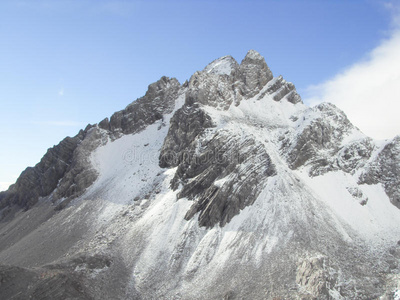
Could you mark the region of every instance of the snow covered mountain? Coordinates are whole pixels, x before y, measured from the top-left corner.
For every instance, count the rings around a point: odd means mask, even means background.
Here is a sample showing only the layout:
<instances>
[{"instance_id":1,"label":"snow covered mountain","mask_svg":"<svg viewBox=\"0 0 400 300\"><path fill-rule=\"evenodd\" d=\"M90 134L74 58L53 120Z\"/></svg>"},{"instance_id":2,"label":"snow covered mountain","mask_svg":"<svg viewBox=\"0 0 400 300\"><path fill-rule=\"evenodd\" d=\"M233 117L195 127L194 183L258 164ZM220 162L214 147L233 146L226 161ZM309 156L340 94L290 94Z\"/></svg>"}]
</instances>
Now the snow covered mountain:
<instances>
[{"instance_id":1,"label":"snow covered mountain","mask_svg":"<svg viewBox=\"0 0 400 300\"><path fill-rule=\"evenodd\" d=\"M95 125L89 125L72 138L68 137L49 150L35 167L26 169L8 191L0 193L0 299L178 299L400 299L400 136L384 141L374 141L350 123L346 115L332 104L326 103L311 108L304 105L293 84L273 75L262 56L251 49L239 65L230 55L215 60L182 85L176 79L164 77L150 85L146 95Z\"/></svg>"}]
</instances>

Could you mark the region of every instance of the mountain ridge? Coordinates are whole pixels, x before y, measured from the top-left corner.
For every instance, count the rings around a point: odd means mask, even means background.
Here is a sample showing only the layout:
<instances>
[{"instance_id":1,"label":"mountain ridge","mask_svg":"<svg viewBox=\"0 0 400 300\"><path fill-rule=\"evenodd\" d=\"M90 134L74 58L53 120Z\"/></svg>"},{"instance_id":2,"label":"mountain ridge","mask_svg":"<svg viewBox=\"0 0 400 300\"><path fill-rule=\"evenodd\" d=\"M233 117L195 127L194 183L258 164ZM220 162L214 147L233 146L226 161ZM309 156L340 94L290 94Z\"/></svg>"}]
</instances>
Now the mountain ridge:
<instances>
[{"instance_id":1,"label":"mountain ridge","mask_svg":"<svg viewBox=\"0 0 400 300\"><path fill-rule=\"evenodd\" d=\"M400 141L398 137L380 144L361 133L336 106L326 103L310 108L304 105L293 84L273 75L263 57L251 49L239 65L230 55L213 61L182 85L175 79L164 77L150 85L145 95L118 112L50 149L39 164L22 175L8 191L0 194L0 263L13 266L0 269L7 286L0 293L10 297L17 293L15 286L19 286L25 296L45 296L67 295L81 299L240 299L244 297L252 299L288 298L293 299L394 299L400 289L399 200ZM15 274L33 288L26 289L14 283Z\"/></svg>"}]
</instances>

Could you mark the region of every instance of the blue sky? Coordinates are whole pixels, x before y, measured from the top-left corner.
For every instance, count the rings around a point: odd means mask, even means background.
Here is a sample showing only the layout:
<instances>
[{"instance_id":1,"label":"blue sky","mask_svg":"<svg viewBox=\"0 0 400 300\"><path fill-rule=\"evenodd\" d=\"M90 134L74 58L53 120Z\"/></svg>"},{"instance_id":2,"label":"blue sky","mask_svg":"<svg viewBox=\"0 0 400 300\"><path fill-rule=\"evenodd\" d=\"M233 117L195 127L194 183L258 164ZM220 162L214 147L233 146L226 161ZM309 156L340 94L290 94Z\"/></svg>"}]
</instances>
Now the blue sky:
<instances>
[{"instance_id":1,"label":"blue sky","mask_svg":"<svg viewBox=\"0 0 400 300\"><path fill-rule=\"evenodd\" d=\"M240 62L249 49L255 49L264 56L275 76L281 74L288 80L294 82L303 99L313 104L327 99L335 103L335 95L342 95L335 88L344 75L350 81L357 81L358 72L352 70L361 66L369 67L387 55L386 51L393 51L398 45L393 41L398 32L398 10L394 2L374 1L158 1L75 1L71 0L49 1L42 0L18 1L3 0L0 4L0 106L2 114L0 120L0 189L15 180L25 167L35 165L47 150L67 135L72 136L89 123L96 123L144 94L148 85L164 75L177 78L181 83L216 58L230 54ZM387 131L383 131L375 136L382 139ZM400 86L400 79L392 86ZM385 73L385 64L380 70Z\"/></svg>"}]
</instances>

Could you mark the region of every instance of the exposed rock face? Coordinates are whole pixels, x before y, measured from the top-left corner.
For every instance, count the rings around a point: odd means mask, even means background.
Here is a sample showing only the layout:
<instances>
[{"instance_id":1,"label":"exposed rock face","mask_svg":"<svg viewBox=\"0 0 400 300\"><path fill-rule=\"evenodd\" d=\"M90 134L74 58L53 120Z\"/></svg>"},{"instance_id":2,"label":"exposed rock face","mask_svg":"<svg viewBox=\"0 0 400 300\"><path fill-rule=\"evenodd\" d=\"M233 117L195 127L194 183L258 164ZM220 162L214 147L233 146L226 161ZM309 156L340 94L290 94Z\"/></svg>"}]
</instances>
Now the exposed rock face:
<instances>
[{"instance_id":1,"label":"exposed rock face","mask_svg":"<svg viewBox=\"0 0 400 300\"><path fill-rule=\"evenodd\" d=\"M375 146L371 138L364 138L362 140L356 141L344 146L337 154L337 163L339 168L346 172L353 174L358 169L364 167L370 158L372 154L375 149Z\"/></svg>"},{"instance_id":2,"label":"exposed rock face","mask_svg":"<svg viewBox=\"0 0 400 300\"><path fill-rule=\"evenodd\" d=\"M210 128L214 126L210 117L202 110L194 107L194 104L190 109L186 107L178 110L174 115L170 122L170 126L167 137L165 138L163 147L162 147L160 155L160 165L162 168L169 167L177 167L180 163L185 161L186 157L190 154L188 150L192 148L191 144L195 143L196 138L205 131L205 129Z\"/></svg>"},{"instance_id":3,"label":"exposed rock face","mask_svg":"<svg viewBox=\"0 0 400 300\"><path fill-rule=\"evenodd\" d=\"M366 205L368 201L368 197L366 197L362 191L362 190L357 187L347 187L348 192L352 195L354 199L358 200L361 205Z\"/></svg>"},{"instance_id":4,"label":"exposed rock face","mask_svg":"<svg viewBox=\"0 0 400 300\"><path fill-rule=\"evenodd\" d=\"M293 83L285 81L281 75L279 77L275 79L270 81L269 86L264 92L259 95L259 99L261 99L267 94L272 96L275 101L280 101L284 98L285 98L290 102L294 104L301 102L302 102L300 95L297 92Z\"/></svg>"},{"instance_id":5,"label":"exposed rock face","mask_svg":"<svg viewBox=\"0 0 400 300\"><path fill-rule=\"evenodd\" d=\"M195 201L185 218L190 219L199 211L199 222L201 226L211 227L217 224L223 226L228 222L245 207L253 203L261 191L267 177L275 175L276 170L264 148L251 137L234 136L228 131L218 131L213 133L211 119L202 109L194 109L190 115L182 109L178 109L171 121L170 129L162 147L160 157L160 167L178 167L176 174L171 184L173 189L177 189L180 184L183 188L177 198L186 197Z\"/></svg>"},{"instance_id":6,"label":"exposed rock face","mask_svg":"<svg viewBox=\"0 0 400 300\"><path fill-rule=\"evenodd\" d=\"M131 134L144 129L148 125L153 123L158 120L162 119L164 114L170 113L173 110L180 86L179 82L174 78L162 77L160 80L150 85L149 86L145 96L128 105L125 109L115 113L111 116L110 121L106 119L99 123L99 127L110 131L115 138L119 137L123 134Z\"/></svg>"},{"instance_id":7,"label":"exposed rock face","mask_svg":"<svg viewBox=\"0 0 400 300\"><path fill-rule=\"evenodd\" d=\"M356 129L350 122L344 113L331 104L325 103L316 106L309 120L307 115L303 117L303 123L299 131L282 138L281 147L282 154L287 156L290 168L296 169L306 165L310 166L309 172L310 176L317 176L325 174L327 172L340 170L353 174L358 170L365 168L359 178L359 184L374 184L381 183L384 187L387 194L394 205L400 208L400 137L398 136L391 141L381 150L375 145L372 139L364 136L357 140L346 144L342 144L345 137L351 135ZM360 195L355 196L353 192L349 192L354 196L360 199L360 204L365 204L369 198ZM379 151L374 159L371 161L374 151ZM296 116L295 121L299 120Z\"/></svg>"},{"instance_id":8,"label":"exposed rock face","mask_svg":"<svg viewBox=\"0 0 400 300\"><path fill-rule=\"evenodd\" d=\"M330 293L334 292L335 294L340 296L340 293L336 290L337 280L337 274L330 272L327 265L328 258L321 256L319 257L313 257L302 261L299 265L297 270L296 281L304 292L306 293L303 299L332 299L333 297Z\"/></svg>"},{"instance_id":9,"label":"exposed rock face","mask_svg":"<svg viewBox=\"0 0 400 300\"><path fill-rule=\"evenodd\" d=\"M247 97L251 97L258 93L273 77L263 57L255 51L249 51L240 66L229 56L217 60L208 65L202 72L196 72L190 79L184 107L176 112L171 121L171 125L160 154L160 167L178 167L177 173L172 182L172 188L177 189L179 185L183 183L183 188L178 197L187 197L195 201L185 218L190 219L199 211L199 224L208 228L218 224L222 227L245 207L253 203L261 191L267 177L275 175L276 171L268 155L262 145L257 145L254 139L250 137L232 137L230 132L218 131L213 135L205 136L205 130L214 126L210 118L200 107L206 105L222 110L226 110L234 103L239 104L241 98L240 91ZM220 182L229 178L225 184L214 182ZM236 81L239 76L240 82Z\"/></svg>"},{"instance_id":10,"label":"exposed rock face","mask_svg":"<svg viewBox=\"0 0 400 300\"><path fill-rule=\"evenodd\" d=\"M291 168L296 169L307 164L313 163L314 167L312 173L314 176L333 169L334 167L330 161L333 156L339 151L341 143L345 136L349 134L354 128L344 113L331 104L323 103L312 109L309 116L303 116L303 123L298 132L283 139L281 148L285 156L287 155L289 164Z\"/></svg>"},{"instance_id":11,"label":"exposed rock face","mask_svg":"<svg viewBox=\"0 0 400 300\"><path fill-rule=\"evenodd\" d=\"M92 166L90 162L90 153L96 149L99 146L105 143L104 137L102 135L102 131L97 127L93 127L88 130L87 134L76 149L73 154L72 162L68 170L60 180L52 196L52 202L58 202L57 209L62 209L73 199L83 194L87 187L88 187L96 180L98 175L96 170Z\"/></svg>"},{"instance_id":12,"label":"exposed rock face","mask_svg":"<svg viewBox=\"0 0 400 300\"><path fill-rule=\"evenodd\" d=\"M99 129L96 127L88 126L85 130L81 130L78 135L72 138L68 137L52 148L49 149L40 162L34 167L27 168L21 175L16 182L8 191L1 193L0 198L0 209L9 205L16 205L28 209L37 203L40 197L46 197L51 195L51 201L59 203L58 208L62 208L73 199L83 194L86 188L90 186L97 178L97 173L92 167L89 161L90 152L92 151L102 143Z\"/></svg>"},{"instance_id":13,"label":"exposed rock face","mask_svg":"<svg viewBox=\"0 0 400 300\"><path fill-rule=\"evenodd\" d=\"M221 110L227 110L233 102L238 103L240 102L241 96L233 83L234 78L223 74L209 73L202 71L204 72L196 72L191 78L189 82L189 88L186 97L185 105L189 108L196 103L199 104L212 106Z\"/></svg>"},{"instance_id":14,"label":"exposed rock face","mask_svg":"<svg viewBox=\"0 0 400 300\"><path fill-rule=\"evenodd\" d=\"M256 95L268 85L264 92L259 95L259 99L267 95L272 95L275 101L280 101L284 99L294 104L301 102L301 98L297 93L293 84L284 80L282 76L274 79L272 74L263 57L256 51L250 50L240 65L230 56L226 56L216 60L209 64L203 71L195 73L191 78L187 87L189 87L186 98L186 103L187 107L191 107L195 103L212 106L221 110L227 110L232 104L239 105L242 99L246 99L251 98Z\"/></svg>"},{"instance_id":15,"label":"exposed rock face","mask_svg":"<svg viewBox=\"0 0 400 300\"><path fill-rule=\"evenodd\" d=\"M394 205L400 208L400 136L396 136L391 142L387 143L372 162L367 167L365 172L359 178L360 183L371 184L381 183L384 187L387 194Z\"/></svg>"},{"instance_id":16,"label":"exposed rock face","mask_svg":"<svg viewBox=\"0 0 400 300\"><path fill-rule=\"evenodd\" d=\"M192 144L190 148L186 148L187 158L179 164L177 172L173 180L173 185L176 189L181 183L183 187L178 196L196 200L184 218L190 219L199 211L199 221L200 226L212 227L216 224L223 226L227 223L244 208L253 203L261 191L268 177L276 175L276 171L269 156L260 144L250 137L233 136L230 132L217 131L214 135Z\"/></svg>"},{"instance_id":17,"label":"exposed rock face","mask_svg":"<svg viewBox=\"0 0 400 300\"><path fill-rule=\"evenodd\" d=\"M15 184L10 187L8 191L1 193L0 200L0 208L14 204L24 208L28 208L35 204L38 201L39 197L44 197L50 195L57 186L60 179L62 179L73 163L74 152L87 133L87 131L80 131L80 133L73 138L67 137L56 146L49 149L38 164L34 167L30 167L23 171Z\"/></svg>"},{"instance_id":18,"label":"exposed rock face","mask_svg":"<svg viewBox=\"0 0 400 300\"><path fill-rule=\"evenodd\" d=\"M257 52L251 49L243 60L240 65L240 78L243 83L243 94L248 98L255 96L269 81L273 79L273 75L271 71L265 61L263 57Z\"/></svg>"}]
</instances>

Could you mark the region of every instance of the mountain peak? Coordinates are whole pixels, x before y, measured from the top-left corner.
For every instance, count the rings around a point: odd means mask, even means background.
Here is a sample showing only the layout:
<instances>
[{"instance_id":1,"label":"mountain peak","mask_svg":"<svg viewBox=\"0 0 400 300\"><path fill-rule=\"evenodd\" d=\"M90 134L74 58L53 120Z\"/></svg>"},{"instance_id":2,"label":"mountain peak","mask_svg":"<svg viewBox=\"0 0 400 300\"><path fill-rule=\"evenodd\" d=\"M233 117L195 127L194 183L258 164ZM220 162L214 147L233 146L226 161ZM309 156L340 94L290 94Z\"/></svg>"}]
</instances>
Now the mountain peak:
<instances>
[{"instance_id":1,"label":"mountain peak","mask_svg":"<svg viewBox=\"0 0 400 300\"><path fill-rule=\"evenodd\" d=\"M264 58L260 53L255 50L252 49L248 51L245 57L245 59L248 58L248 59L259 60L264 60Z\"/></svg>"},{"instance_id":2,"label":"mountain peak","mask_svg":"<svg viewBox=\"0 0 400 300\"><path fill-rule=\"evenodd\" d=\"M229 75L240 66L238 64L236 61L232 56L228 55L217 59L212 62L205 67L203 71L207 73L225 75L223 74Z\"/></svg>"},{"instance_id":3,"label":"mountain peak","mask_svg":"<svg viewBox=\"0 0 400 300\"><path fill-rule=\"evenodd\" d=\"M260 55L257 51L253 50L249 50L247 54L240 64L240 70L243 82L245 83L247 89L245 93L246 93L249 98L255 96L267 83L273 79L273 74L266 63L264 57Z\"/></svg>"}]
</instances>

